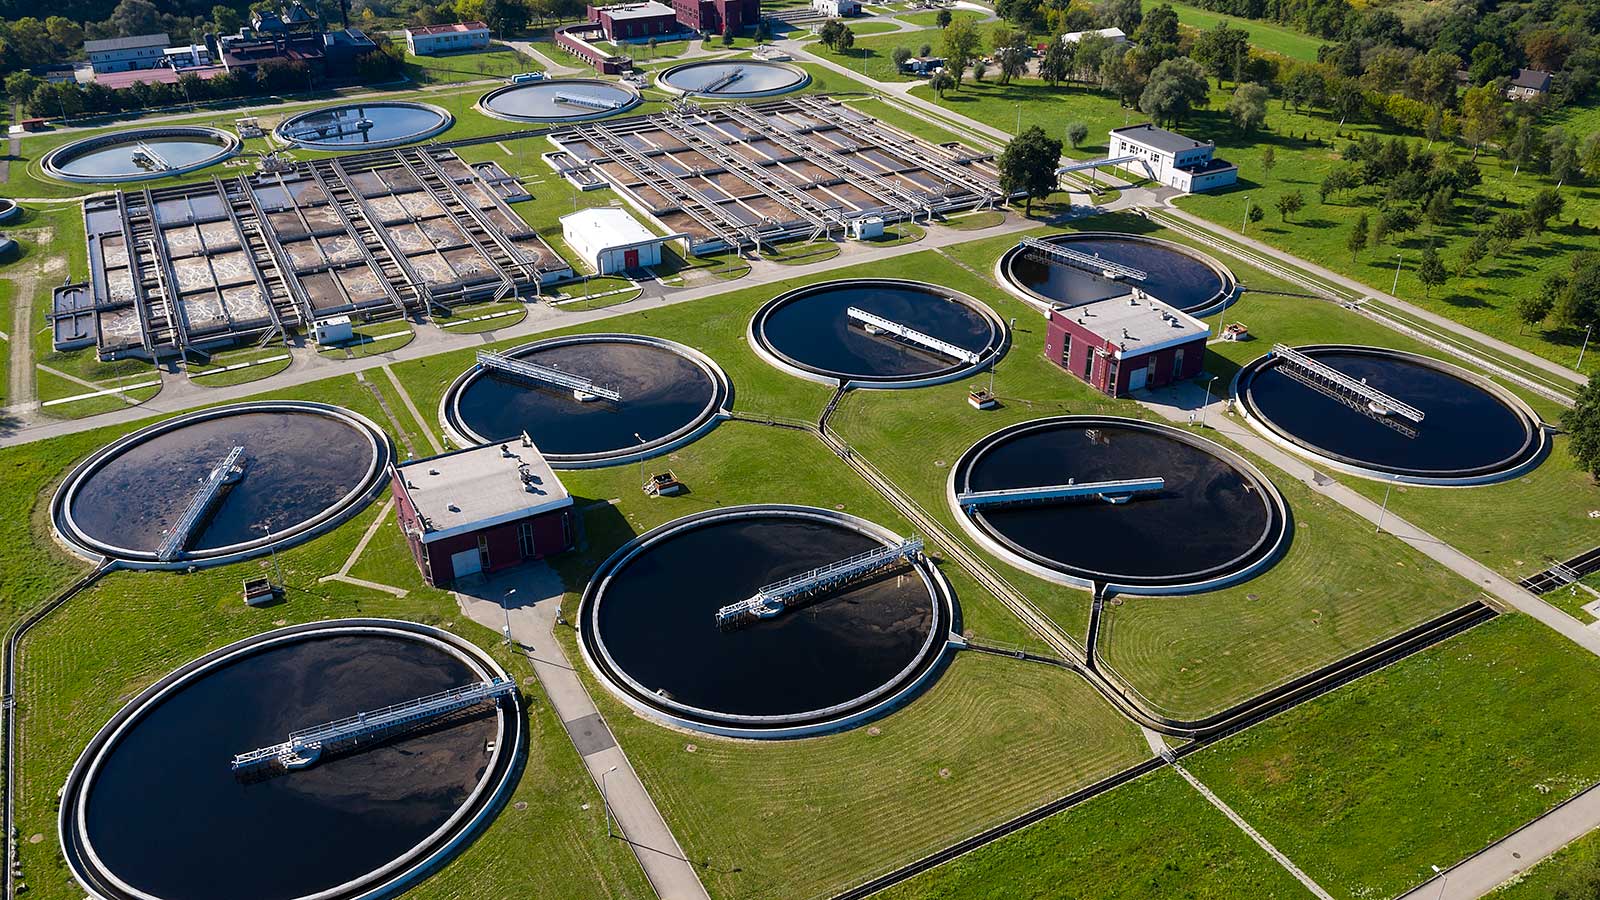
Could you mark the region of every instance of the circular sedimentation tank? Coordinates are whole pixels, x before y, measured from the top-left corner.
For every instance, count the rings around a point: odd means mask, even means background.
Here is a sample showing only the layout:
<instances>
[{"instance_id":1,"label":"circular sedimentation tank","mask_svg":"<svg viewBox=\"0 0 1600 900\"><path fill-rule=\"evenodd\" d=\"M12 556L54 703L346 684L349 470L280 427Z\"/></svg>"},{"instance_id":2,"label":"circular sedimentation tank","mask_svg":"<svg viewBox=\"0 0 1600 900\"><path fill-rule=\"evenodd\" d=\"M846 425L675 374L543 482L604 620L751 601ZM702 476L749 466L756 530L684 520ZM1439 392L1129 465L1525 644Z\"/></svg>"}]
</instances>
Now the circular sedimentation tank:
<instances>
[{"instance_id":1,"label":"circular sedimentation tank","mask_svg":"<svg viewBox=\"0 0 1600 900\"><path fill-rule=\"evenodd\" d=\"M1333 469L1370 478L1434 485L1471 485L1507 479L1537 464L1547 450L1548 436L1537 414L1515 395L1463 369L1429 357L1382 348L1347 345L1316 345L1294 348L1309 359L1422 413L1420 423L1351 392L1334 389L1324 380L1271 352L1246 365L1235 378L1234 394L1250 423L1271 440Z\"/></svg>"},{"instance_id":2,"label":"circular sedimentation tank","mask_svg":"<svg viewBox=\"0 0 1600 900\"><path fill-rule=\"evenodd\" d=\"M692 441L716 425L731 402L732 386L718 364L697 350L669 340L630 334L590 334L542 340L506 351L505 356L581 378L621 395L613 400L478 364L459 376L444 395L440 411L441 422L456 444L471 445L513 440L526 431L549 463L561 469L608 465L660 454Z\"/></svg>"},{"instance_id":3,"label":"circular sedimentation tank","mask_svg":"<svg viewBox=\"0 0 1600 900\"><path fill-rule=\"evenodd\" d=\"M1039 253L1017 245L1007 250L996 263L996 274L1001 283L1018 296L1039 305L1074 306L1125 294L1135 286L1161 301L1190 314L1201 315L1230 300L1237 284L1231 272L1220 262L1193 249L1169 241L1113 232L1089 232L1051 235L1042 239L1052 244L1146 272L1143 281L1106 279L1072 266L1049 262Z\"/></svg>"},{"instance_id":4,"label":"circular sedimentation tank","mask_svg":"<svg viewBox=\"0 0 1600 900\"><path fill-rule=\"evenodd\" d=\"M22 208L16 201L9 198L0 198L0 223L10 222L20 216Z\"/></svg>"},{"instance_id":5,"label":"circular sedimentation tank","mask_svg":"<svg viewBox=\"0 0 1600 900\"><path fill-rule=\"evenodd\" d=\"M848 727L900 705L935 672L954 626L954 598L942 575L926 557L737 628L718 627L717 610L748 598L765 585L862 553L901 543L901 538L873 523L836 511L797 506L759 505L708 511L671 522L634 539L605 561L590 582L580 605L580 644L585 659L609 689L635 709L677 726L732 736L777 738L820 733Z\"/></svg>"},{"instance_id":6,"label":"circular sedimentation tank","mask_svg":"<svg viewBox=\"0 0 1600 900\"><path fill-rule=\"evenodd\" d=\"M272 900L364 898L393 895L419 880L462 847L510 793L526 734L517 694L451 715L408 733L392 734L351 749L331 749L307 769L233 772L234 755L281 743L291 732L482 681L508 677L488 654L462 639L432 627L390 620L350 619L290 627L249 638L192 661L139 694L109 721L82 752L63 789L58 832L71 872L96 900Z\"/></svg>"},{"instance_id":7,"label":"circular sedimentation tank","mask_svg":"<svg viewBox=\"0 0 1600 900\"><path fill-rule=\"evenodd\" d=\"M1137 594L1187 593L1221 587L1255 575L1275 560L1289 539L1289 511L1274 485L1243 457L1215 443L1168 426L1120 417L1061 416L1020 423L992 433L969 448L951 469L946 498L965 530L986 547L1024 571L1060 583ZM1007 504L971 505L967 493L1161 478L1158 489L1128 494L1108 492L1031 503L1020 497Z\"/></svg>"},{"instance_id":8,"label":"circular sedimentation tank","mask_svg":"<svg viewBox=\"0 0 1600 900\"><path fill-rule=\"evenodd\" d=\"M750 99L784 94L804 87L810 80L810 75L800 67L778 62L751 60L690 62L670 67L659 73L656 80L659 87L674 93L717 99Z\"/></svg>"},{"instance_id":9,"label":"circular sedimentation tank","mask_svg":"<svg viewBox=\"0 0 1600 900\"><path fill-rule=\"evenodd\" d=\"M993 363L1005 350L1009 338L1005 322L986 304L953 290L919 282L890 279L854 279L813 284L781 294L761 307L751 320L748 337L755 351L771 364L793 375L822 383L863 388L917 387L958 379ZM943 350L885 328L876 319L886 320L936 340ZM870 319L851 314L852 308L866 314Z\"/></svg>"},{"instance_id":10,"label":"circular sedimentation tank","mask_svg":"<svg viewBox=\"0 0 1600 900\"><path fill-rule=\"evenodd\" d=\"M365 150L389 147L428 139L450 128L454 121L452 114L443 108L431 104L397 101L380 101L334 105L304 112L285 119L273 130L278 141L305 149L324 150Z\"/></svg>"},{"instance_id":11,"label":"circular sedimentation tank","mask_svg":"<svg viewBox=\"0 0 1600 900\"><path fill-rule=\"evenodd\" d=\"M220 129L205 126L176 125L114 131L70 142L48 152L41 161L45 173L60 180L83 183L109 183L144 180L185 174L216 164L237 154L242 145L238 137Z\"/></svg>"},{"instance_id":12,"label":"circular sedimentation tank","mask_svg":"<svg viewBox=\"0 0 1600 900\"><path fill-rule=\"evenodd\" d=\"M217 407L170 419L125 436L92 455L69 475L53 499L52 512L58 534L79 552L138 568L179 568L232 562L296 543L333 527L359 512L381 491L392 453L387 436L366 418L342 408L313 403L268 401ZM183 526L191 507L236 446L243 449L204 509L195 517L179 552L163 559L166 535Z\"/></svg>"},{"instance_id":13,"label":"circular sedimentation tank","mask_svg":"<svg viewBox=\"0 0 1600 900\"><path fill-rule=\"evenodd\" d=\"M568 78L507 85L494 89L480 97L477 105L482 112L492 117L515 122L550 123L573 122L603 117L627 110L639 103L641 98L637 90L627 84L599 79Z\"/></svg>"}]
</instances>

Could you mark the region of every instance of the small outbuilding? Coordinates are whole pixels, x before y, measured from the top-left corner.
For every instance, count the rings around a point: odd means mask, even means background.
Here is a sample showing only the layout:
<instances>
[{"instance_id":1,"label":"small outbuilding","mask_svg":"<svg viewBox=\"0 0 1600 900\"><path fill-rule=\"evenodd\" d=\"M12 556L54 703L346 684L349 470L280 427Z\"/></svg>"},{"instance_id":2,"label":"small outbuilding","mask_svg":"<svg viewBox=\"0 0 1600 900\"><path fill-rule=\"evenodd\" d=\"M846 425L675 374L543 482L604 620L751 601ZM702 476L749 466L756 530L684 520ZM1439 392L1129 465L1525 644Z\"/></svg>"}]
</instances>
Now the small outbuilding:
<instances>
[{"instance_id":1,"label":"small outbuilding","mask_svg":"<svg viewBox=\"0 0 1600 900\"><path fill-rule=\"evenodd\" d=\"M1102 29L1074 32L1063 34L1061 39L1064 44L1076 44L1086 37L1093 36L1103 38L1113 44L1123 44L1128 43L1128 37L1120 28L1112 27L1102 28Z\"/></svg>"},{"instance_id":2,"label":"small outbuilding","mask_svg":"<svg viewBox=\"0 0 1600 900\"><path fill-rule=\"evenodd\" d=\"M657 235L623 209L610 207L598 207L582 210L560 217L565 241L597 274L604 275L659 265L663 246L668 242L686 240L688 235L684 233Z\"/></svg>"},{"instance_id":3,"label":"small outbuilding","mask_svg":"<svg viewBox=\"0 0 1600 900\"><path fill-rule=\"evenodd\" d=\"M826 17L833 18L852 17L861 15L863 5L857 0L812 0L811 6L814 11Z\"/></svg>"},{"instance_id":4,"label":"small outbuilding","mask_svg":"<svg viewBox=\"0 0 1600 900\"><path fill-rule=\"evenodd\" d=\"M1194 377L1201 371L1209 329L1205 323L1135 288L1127 295L1050 311L1045 348L1047 359L1109 396L1120 396L1136 390L1156 388Z\"/></svg>"},{"instance_id":5,"label":"small outbuilding","mask_svg":"<svg viewBox=\"0 0 1600 900\"><path fill-rule=\"evenodd\" d=\"M634 42L675 34L684 30L679 23L676 12L672 7L654 0L640 2L588 7L587 14L589 21L599 23L607 39L613 43Z\"/></svg>"},{"instance_id":6,"label":"small outbuilding","mask_svg":"<svg viewBox=\"0 0 1600 900\"><path fill-rule=\"evenodd\" d=\"M1143 171L1158 182L1185 192L1201 192L1233 184L1237 181L1238 167L1225 159L1215 156L1215 143L1198 141L1181 134L1148 123L1111 129L1108 158L1125 168L1136 172Z\"/></svg>"},{"instance_id":7,"label":"small outbuilding","mask_svg":"<svg viewBox=\"0 0 1600 900\"><path fill-rule=\"evenodd\" d=\"M486 49L491 45L491 35L487 24L481 21L418 26L409 26L405 30L408 51L413 55L437 55Z\"/></svg>"},{"instance_id":8,"label":"small outbuilding","mask_svg":"<svg viewBox=\"0 0 1600 900\"><path fill-rule=\"evenodd\" d=\"M491 573L575 548L577 526L572 498L531 440L486 445L392 465L390 472L399 524L427 584L439 587L461 577Z\"/></svg>"},{"instance_id":9,"label":"small outbuilding","mask_svg":"<svg viewBox=\"0 0 1600 900\"><path fill-rule=\"evenodd\" d=\"M1540 98L1549 92L1553 79L1549 72L1519 68L1514 70L1506 90L1506 95L1510 100L1527 101Z\"/></svg>"}]
</instances>

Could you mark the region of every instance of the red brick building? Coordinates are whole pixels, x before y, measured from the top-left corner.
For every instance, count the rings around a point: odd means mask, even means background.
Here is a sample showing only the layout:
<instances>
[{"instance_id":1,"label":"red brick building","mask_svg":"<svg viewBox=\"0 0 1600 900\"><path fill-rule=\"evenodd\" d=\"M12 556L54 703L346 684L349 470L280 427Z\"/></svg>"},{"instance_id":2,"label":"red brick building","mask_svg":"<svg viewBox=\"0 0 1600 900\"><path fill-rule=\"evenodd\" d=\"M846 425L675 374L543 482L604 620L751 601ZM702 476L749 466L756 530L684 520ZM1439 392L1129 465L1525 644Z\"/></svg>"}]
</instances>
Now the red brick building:
<instances>
[{"instance_id":1,"label":"red brick building","mask_svg":"<svg viewBox=\"0 0 1600 900\"><path fill-rule=\"evenodd\" d=\"M464 576L490 573L572 549L576 542L576 524L573 500L532 442L514 441L507 444L492 444L402 463L391 467L391 484L401 528L427 584L441 586Z\"/></svg>"},{"instance_id":2,"label":"red brick building","mask_svg":"<svg viewBox=\"0 0 1600 900\"><path fill-rule=\"evenodd\" d=\"M678 22L677 14L673 8L655 0L647 2L588 7L587 18L601 26L608 40L614 43L645 40L654 37L676 34L685 29Z\"/></svg>"},{"instance_id":3,"label":"red brick building","mask_svg":"<svg viewBox=\"0 0 1600 900\"><path fill-rule=\"evenodd\" d=\"M719 34L727 32L739 33L758 24L760 19L760 0L672 0L672 6L680 23L687 28L700 32Z\"/></svg>"},{"instance_id":4,"label":"red brick building","mask_svg":"<svg viewBox=\"0 0 1600 900\"><path fill-rule=\"evenodd\" d=\"M1136 289L1132 294L1050 311L1045 348L1046 358L1109 396L1120 396L1134 390L1159 387L1194 377L1201 371L1209 327L1199 320Z\"/></svg>"}]
</instances>

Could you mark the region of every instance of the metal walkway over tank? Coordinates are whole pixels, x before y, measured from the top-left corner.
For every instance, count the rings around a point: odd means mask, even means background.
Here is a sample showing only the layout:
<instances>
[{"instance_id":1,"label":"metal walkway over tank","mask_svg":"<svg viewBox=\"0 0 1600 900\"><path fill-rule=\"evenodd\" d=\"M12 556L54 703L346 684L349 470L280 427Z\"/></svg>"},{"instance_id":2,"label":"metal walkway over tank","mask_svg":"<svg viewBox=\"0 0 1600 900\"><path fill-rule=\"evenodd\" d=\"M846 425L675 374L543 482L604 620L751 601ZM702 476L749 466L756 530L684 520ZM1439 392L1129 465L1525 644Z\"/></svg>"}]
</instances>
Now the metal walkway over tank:
<instances>
[{"instance_id":1,"label":"metal walkway over tank","mask_svg":"<svg viewBox=\"0 0 1600 900\"><path fill-rule=\"evenodd\" d=\"M744 78L744 67L737 65L734 69L696 90L695 93L711 94L721 90Z\"/></svg>"},{"instance_id":2,"label":"metal walkway over tank","mask_svg":"<svg viewBox=\"0 0 1600 900\"><path fill-rule=\"evenodd\" d=\"M904 325L851 306L847 310L847 317L862 322L869 332L890 334L907 342L974 365L980 362L981 358L979 354L923 333Z\"/></svg>"},{"instance_id":3,"label":"metal walkway over tank","mask_svg":"<svg viewBox=\"0 0 1600 900\"><path fill-rule=\"evenodd\" d=\"M288 741L235 755L231 765L236 773L275 762L288 770L308 767L316 762L324 752L372 738L386 736L504 696L515 690L515 683L509 679L497 678L451 689L290 733Z\"/></svg>"},{"instance_id":4,"label":"metal walkway over tank","mask_svg":"<svg viewBox=\"0 0 1600 900\"><path fill-rule=\"evenodd\" d=\"M1049 262L1065 265L1095 274L1113 281L1128 280L1143 281L1148 277L1145 271L1068 248L1059 244L1035 238L1025 237L1019 241L1019 247L1040 254Z\"/></svg>"},{"instance_id":5,"label":"metal walkway over tank","mask_svg":"<svg viewBox=\"0 0 1600 900\"><path fill-rule=\"evenodd\" d=\"M1127 503L1135 494L1159 491L1166 485L1163 477L1144 478L1082 482L1070 481L1064 484L994 490L965 492L957 495L957 500L963 510L971 513L980 508L1000 508L1014 506L1047 504L1094 498L1098 498L1113 504Z\"/></svg>"},{"instance_id":6,"label":"metal walkway over tank","mask_svg":"<svg viewBox=\"0 0 1600 900\"><path fill-rule=\"evenodd\" d=\"M157 550L158 559L165 562L175 559L183 550L214 508L225 487L236 483L244 474L243 446L234 446L217 466L210 471L199 489L192 497L178 520L163 538Z\"/></svg>"},{"instance_id":7,"label":"metal walkway over tank","mask_svg":"<svg viewBox=\"0 0 1600 900\"><path fill-rule=\"evenodd\" d=\"M734 629L759 619L770 618L805 601L876 575L906 562L913 562L923 553L924 543L921 539L912 539L899 544L866 551L761 587L752 597L723 607L715 613L716 626L725 629Z\"/></svg>"},{"instance_id":8,"label":"metal walkway over tank","mask_svg":"<svg viewBox=\"0 0 1600 900\"><path fill-rule=\"evenodd\" d=\"M307 125L288 133L287 137L293 140L305 140L326 139L330 137L342 137L369 132L374 126L373 120L363 116L355 119L343 117L337 118L332 122L320 125Z\"/></svg>"},{"instance_id":9,"label":"metal walkway over tank","mask_svg":"<svg viewBox=\"0 0 1600 900\"><path fill-rule=\"evenodd\" d=\"M1358 380L1279 342L1270 350L1273 357L1281 360L1285 373L1304 381L1309 377L1321 382L1323 386L1343 396L1338 398L1358 409L1364 408L1381 417L1396 415L1420 424L1424 419L1424 412L1366 384L1365 380Z\"/></svg>"},{"instance_id":10,"label":"metal walkway over tank","mask_svg":"<svg viewBox=\"0 0 1600 900\"><path fill-rule=\"evenodd\" d=\"M142 167L154 171L166 171L176 168L147 142L141 141L136 144L132 156L133 161Z\"/></svg>"},{"instance_id":11,"label":"metal walkway over tank","mask_svg":"<svg viewBox=\"0 0 1600 900\"><path fill-rule=\"evenodd\" d=\"M588 378L551 367L530 362L490 351L477 351L477 362L487 370L558 387L571 389L579 399L599 398L620 403L620 393L612 389L601 387Z\"/></svg>"},{"instance_id":12,"label":"metal walkway over tank","mask_svg":"<svg viewBox=\"0 0 1600 900\"><path fill-rule=\"evenodd\" d=\"M559 102L590 109L607 111L619 109L623 104L602 98L562 92L557 92L554 99Z\"/></svg>"}]
</instances>

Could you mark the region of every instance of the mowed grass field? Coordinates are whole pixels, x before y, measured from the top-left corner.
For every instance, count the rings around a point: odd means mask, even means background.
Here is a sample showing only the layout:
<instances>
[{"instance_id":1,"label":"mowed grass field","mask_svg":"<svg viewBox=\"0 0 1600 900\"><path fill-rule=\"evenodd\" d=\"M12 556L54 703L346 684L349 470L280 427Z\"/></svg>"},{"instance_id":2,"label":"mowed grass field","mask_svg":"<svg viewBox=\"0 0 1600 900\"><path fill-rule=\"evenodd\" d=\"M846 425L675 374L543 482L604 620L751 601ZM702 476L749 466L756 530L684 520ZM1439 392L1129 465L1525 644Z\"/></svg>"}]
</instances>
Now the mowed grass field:
<instances>
[{"instance_id":1,"label":"mowed grass field","mask_svg":"<svg viewBox=\"0 0 1600 900\"><path fill-rule=\"evenodd\" d=\"M1144 900L1170 897L1191 900L1231 900L1242 897L1270 900L1309 898L1311 894L1174 772L1164 768L897 885L878 896L885 900L1011 900L1022 897L1067 900Z\"/></svg>"},{"instance_id":2,"label":"mowed grass field","mask_svg":"<svg viewBox=\"0 0 1600 900\"><path fill-rule=\"evenodd\" d=\"M1250 729L1188 759L1190 769L1269 840L1337 898L1392 897L1431 877L1433 864L1445 868L1600 780L1600 761L1591 750L1600 739L1600 722L1592 715L1592 698L1600 687L1600 660L1523 615L1508 614Z\"/></svg>"},{"instance_id":3,"label":"mowed grass field","mask_svg":"<svg viewBox=\"0 0 1600 900\"><path fill-rule=\"evenodd\" d=\"M1251 44L1259 50L1291 59L1308 62L1316 62L1318 49L1328 42L1296 30L1264 21L1238 17L1231 17L1194 6L1162 0L1143 0L1143 6L1146 13L1163 3L1169 3L1177 13L1180 24L1198 30L1208 30L1225 21L1229 27L1246 31Z\"/></svg>"}]
</instances>

